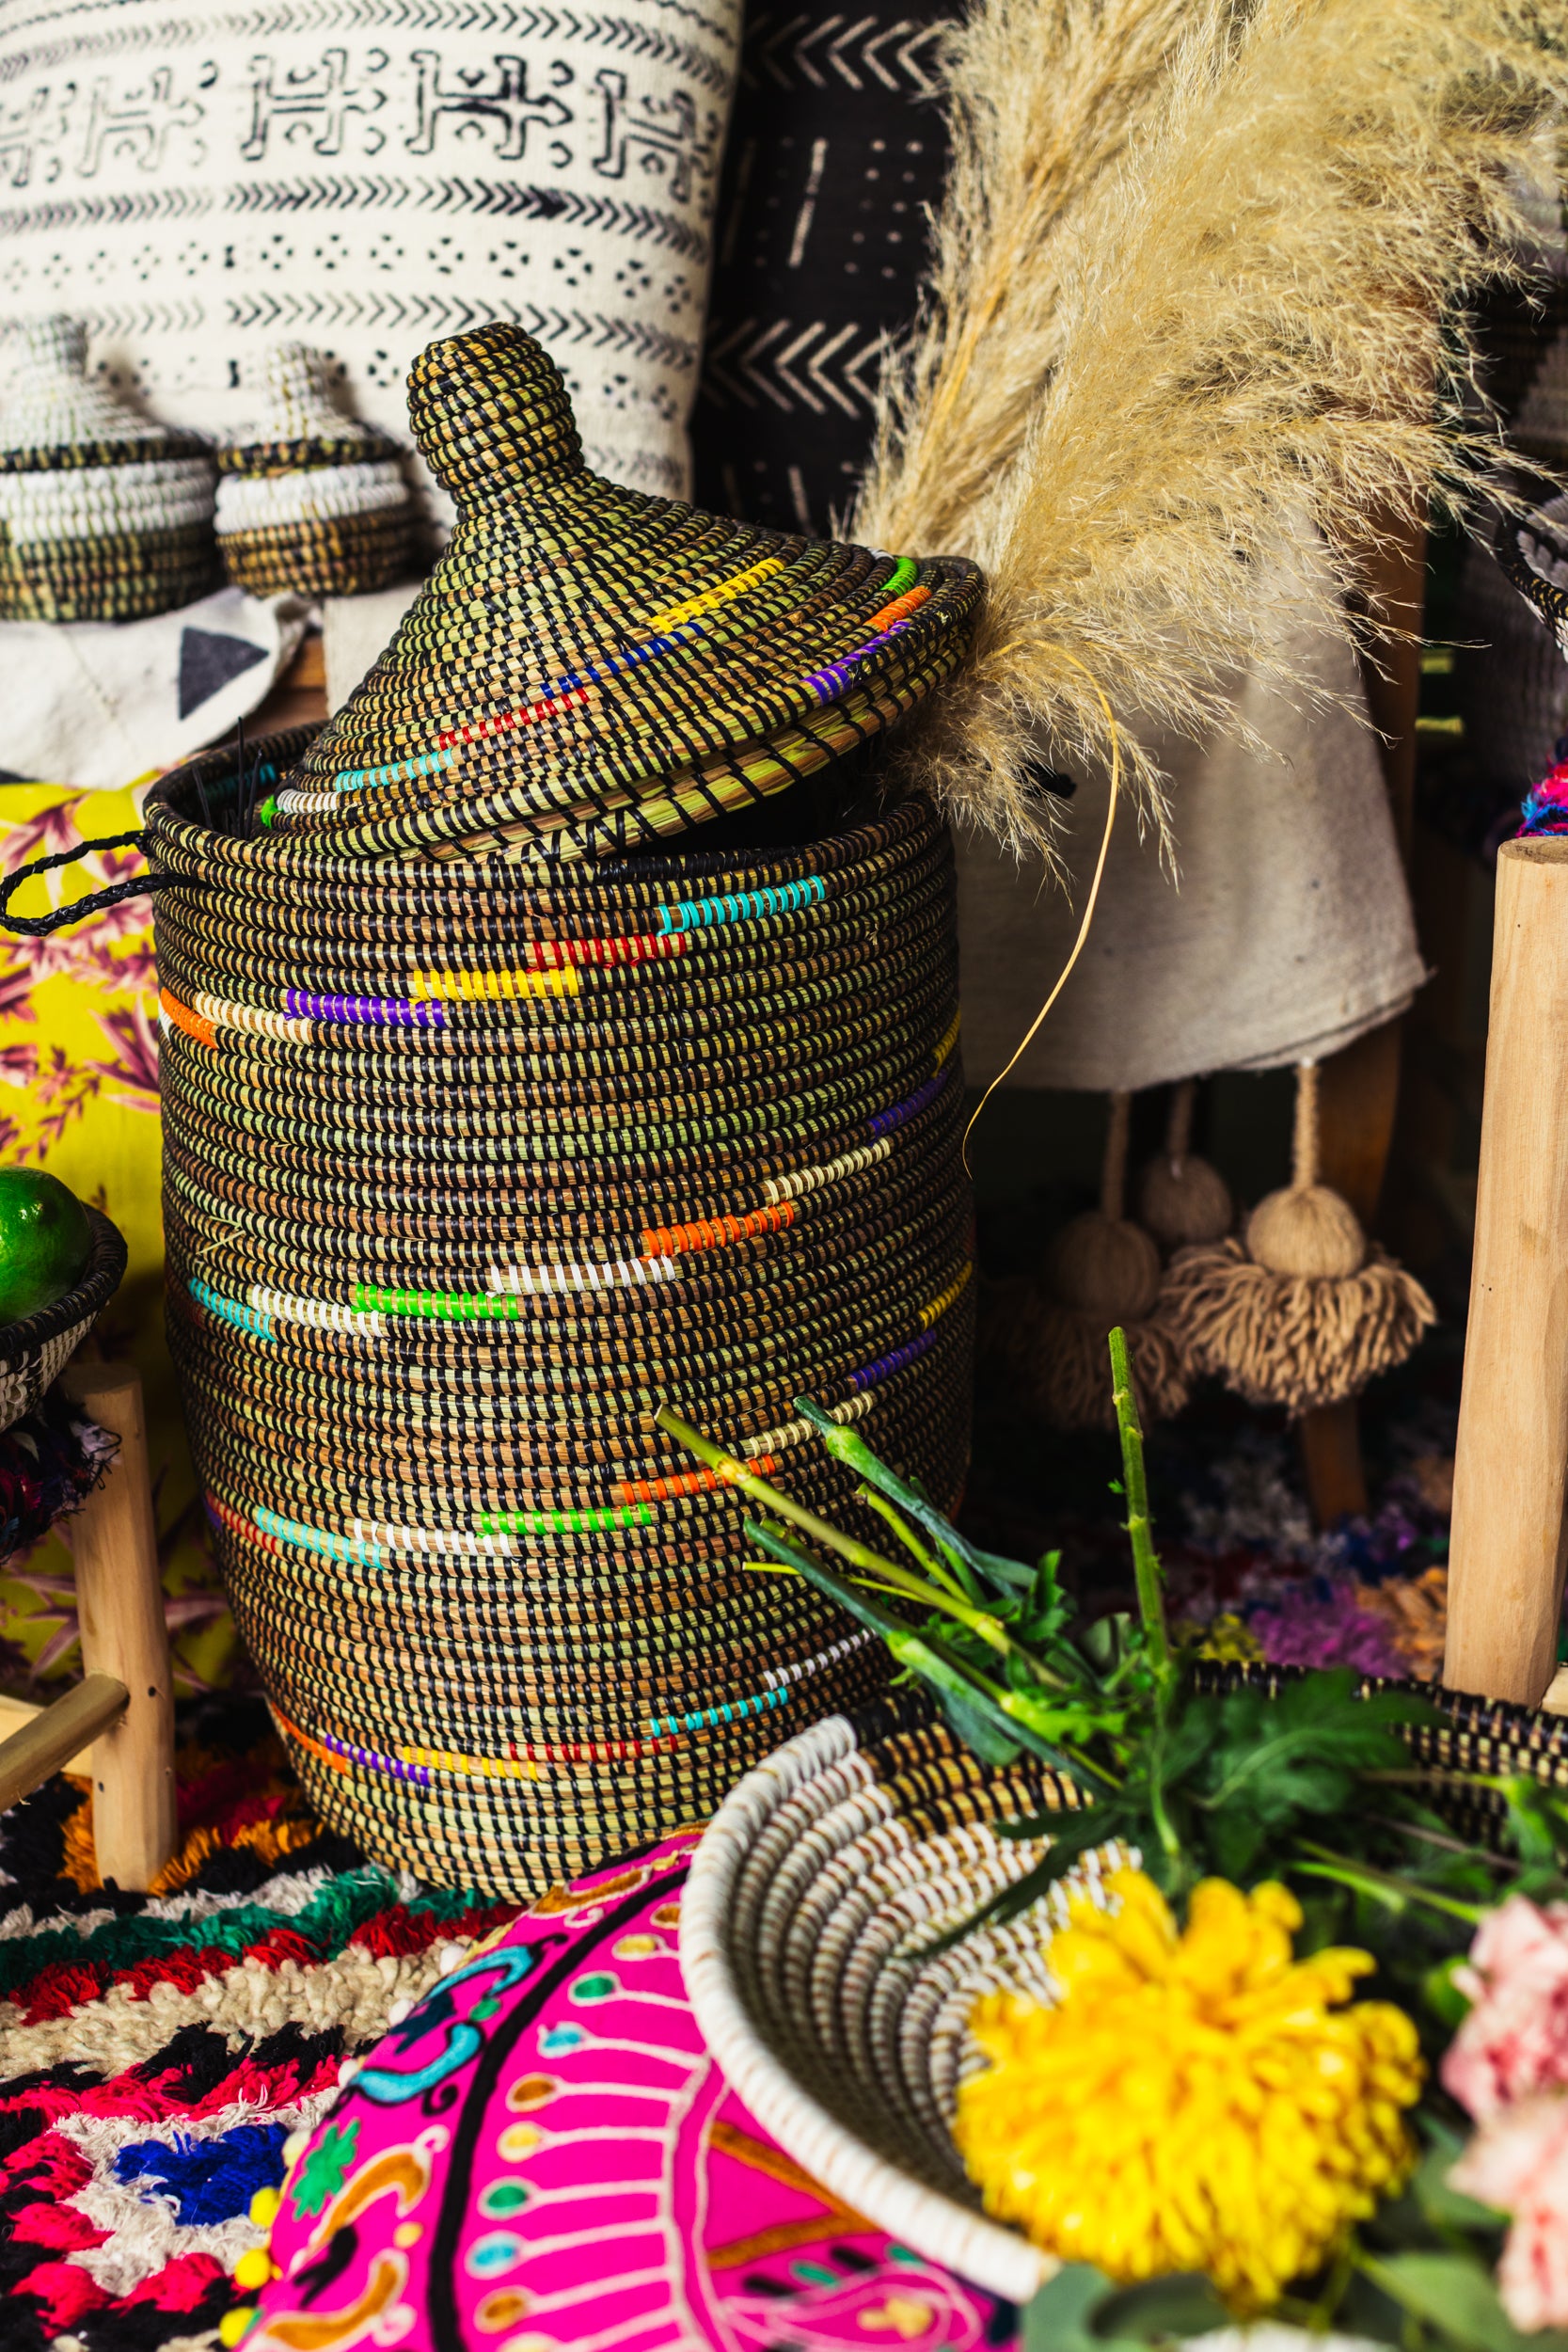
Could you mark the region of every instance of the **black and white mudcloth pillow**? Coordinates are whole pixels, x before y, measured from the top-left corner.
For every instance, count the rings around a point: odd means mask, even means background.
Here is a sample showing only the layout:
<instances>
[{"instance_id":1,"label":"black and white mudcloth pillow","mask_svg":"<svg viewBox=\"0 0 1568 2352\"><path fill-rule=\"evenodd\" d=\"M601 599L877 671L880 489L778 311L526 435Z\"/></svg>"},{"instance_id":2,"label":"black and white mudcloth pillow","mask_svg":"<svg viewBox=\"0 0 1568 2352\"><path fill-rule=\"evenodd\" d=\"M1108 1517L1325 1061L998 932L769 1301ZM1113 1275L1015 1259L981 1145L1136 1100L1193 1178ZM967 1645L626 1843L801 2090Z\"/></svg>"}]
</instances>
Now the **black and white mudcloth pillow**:
<instances>
[{"instance_id":1,"label":"black and white mudcloth pillow","mask_svg":"<svg viewBox=\"0 0 1568 2352\"><path fill-rule=\"evenodd\" d=\"M718 246L694 438L697 501L776 528L826 533L847 508L870 451L873 397L882 336L901 334L911 322L927 257L926 208L940 198L947 156L936 58L942 30L959 11L957 0L872 0L847 9L820 0L785 5L750 7L718 217Z\"/></svg>"},{"instance_id":2,"label":"black and white mudcloth pillow","mask_svg":"<svg viewBox=\"0 0 1568 2352\"><path fill-rule=\"evenodd\" d=\"M644 490L679 494L689 487L687 424L696 384L716 196L738 48L739 0L592 0L573 8L525 0L272 0L261 8L147 0L0 0L0 312L23 319L64 309L88 320L92 364L113 370L162 421L220 432L244 421L243 364L266 344L297 337L323 350L347 374L348 407L407 444L404 379L427 342L499 317L519 322L542 341L566 374L591 467Z\"/></svg>"}]
</instances>

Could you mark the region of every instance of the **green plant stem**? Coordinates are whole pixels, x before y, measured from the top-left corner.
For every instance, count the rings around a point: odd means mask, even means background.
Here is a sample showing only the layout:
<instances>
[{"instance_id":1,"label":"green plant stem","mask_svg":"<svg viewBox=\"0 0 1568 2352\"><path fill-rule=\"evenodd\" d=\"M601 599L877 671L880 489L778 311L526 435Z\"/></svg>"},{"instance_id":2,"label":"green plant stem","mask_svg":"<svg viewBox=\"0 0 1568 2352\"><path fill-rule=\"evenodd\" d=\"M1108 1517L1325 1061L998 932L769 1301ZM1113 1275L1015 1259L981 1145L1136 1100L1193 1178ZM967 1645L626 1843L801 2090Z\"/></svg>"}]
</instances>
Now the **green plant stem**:
<instances>
[{"instance_id":1,"label":"green plant stem","mask_svg":"<svg viewBox=\"0 0 1568 2352\"><path fill-rule=\"evenodd\" d=\"M968 1600L950 1570L925 1548L895 1506L868 1485L863 1483L857 1488L857 1500L882 1518L933 1581L960 1602Z\"/></svg>"},{"instance_id":2,"label":"green plant stem","mask_svg":"<svg viewBox=\"0 0 1568 2352\"><path fill-rule=\"evenodd\" d=\"M1310 1861L1291 1860L1288 1867L1305 1875L1326 1878L1391 1903L1415 1902L1474 1925L1479 1923L1489 1906L1470 1904L1439 1894L1367 1863L1359 1862L1309 1840L1301 1840L1299 1851L1317 1859Z\"/></svg>"},{"instance_id":3,"label":"green plant stem","mask_svg":"<svg viewBox=\"0 0 1568 2352\"><path fill-rule=\"evenodd\" d=\"M768 1483L740 1460L721 1448L664 1406L656 1416L656 1423L728 1484L732 1484L830 1549L834 1550L867 1576L902 1596L946 1615L972 1631L991 1649L1004 1656L1017 1649L1001 1622L990 1613L976 1608L859 1542ZM1034 1658L1029 1661L1035 1671L1050 1687L1068 1689L1066 1678L1054 1674Z\"/></svg>"},{"instance_id":4,"label":"green plant stem","mask_svg":"<svg viewBox=\"0 0 1568 2352\"><path fill-rule=\"evenodd\" d=\"M1132 1554L1138 1603L1150 1661L1160 1683L1168 1683L1174 1666L1164 1611L1162 1570L1152 1541L1141 1427L1125 1331L1118 1325L1108 1333L1113 1377L1113 1397L1122 1454L1124 1489L1128 1509L1126 1526Z\"/></svg>"}]
</instances>

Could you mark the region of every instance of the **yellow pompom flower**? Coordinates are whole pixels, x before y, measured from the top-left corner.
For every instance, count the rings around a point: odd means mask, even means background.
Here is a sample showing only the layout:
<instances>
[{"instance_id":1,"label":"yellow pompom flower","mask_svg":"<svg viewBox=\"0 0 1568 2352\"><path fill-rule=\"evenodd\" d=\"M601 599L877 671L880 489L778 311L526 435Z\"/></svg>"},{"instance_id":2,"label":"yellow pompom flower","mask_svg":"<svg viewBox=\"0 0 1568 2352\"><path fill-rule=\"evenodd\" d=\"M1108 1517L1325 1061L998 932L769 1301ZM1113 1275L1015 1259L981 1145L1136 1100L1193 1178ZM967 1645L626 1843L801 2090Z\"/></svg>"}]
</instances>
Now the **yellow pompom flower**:
<instances>
[{"instance_id":1,"label":"yellow pompom flower","mask_svg":"<svg viewBox=\"0 0 1568 2352\"><path fill-rule=\"evenodd\" d=\"M1348 2003L1353 1983L1375 1965L1364 1951L1332 1948L1297 1961L1290 1941L1303 1915L1286 1888L1267 1883L1247 1894L1221 1879L1199 1883L1180 1937L1161 1893L1141 1870L1108 1873L1111 1912L1078 1893L1048 1955L1062 1998L1053 2007L1011 1994L987 1994L975 2006L971 2026L991 2066L961 2086L954 2134L989 2210L1063 2260L1095 2265L1120 2283L1178 2272L1206 2272L1240 2315L1264 2310L1292 2279L1317 2268L1351 2224L1404 2184L1416 2154L1402 2111L1417 2099L1424 2072L1412 2020L1388 2003Z\"/></svg>"}]
</instances>

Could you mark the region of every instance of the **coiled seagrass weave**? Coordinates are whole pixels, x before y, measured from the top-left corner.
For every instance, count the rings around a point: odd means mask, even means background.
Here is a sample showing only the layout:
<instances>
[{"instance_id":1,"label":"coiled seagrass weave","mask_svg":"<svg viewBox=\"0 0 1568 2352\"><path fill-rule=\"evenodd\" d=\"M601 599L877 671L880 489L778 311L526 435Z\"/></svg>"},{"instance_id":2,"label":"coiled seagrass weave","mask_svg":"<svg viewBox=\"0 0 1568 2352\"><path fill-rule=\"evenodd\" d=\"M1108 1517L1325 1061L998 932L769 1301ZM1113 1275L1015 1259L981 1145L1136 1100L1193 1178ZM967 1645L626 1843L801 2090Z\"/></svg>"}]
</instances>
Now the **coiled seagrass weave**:
<instances>
[{"instance_id":1,"label":"coiled seagrass weave","mask_svg":"<svg viewBox=\"0 0 1568 2352\"><path fill-rule=\"evenodd\" d=\"M744 1498L676 1452L651 1422L666 1399L823 1507L845 1508L848 1486L794 1412L809 1392L950 1505L966 1465L973 1311L969 1197L961 1165L953 864L946 829L925 804L903 803L798 847L704 850L686 809L683 845L595 864L581 852L666 830L685 752L723 730L698 698L742 664L753 678L747 736L791 697L789 665L821 654L763 615L743 648L693 638L687 683L628 662L632 691L583 691L552 755L549 715L460 773L382 795L376 823L356 833L289 808L295 776L341 758L354 706L321 738L277 738L259 754L277 822L245 823L255 780L216 754L166 780L148 808L164 1025L165 1205L171 1336L214 1538L237 1617L312 1801L379 1856L522 1897L706 1812L786 1728L877 1689L886 1652L801 1581L748 1568ZM539 651L519 616L563 594L562 631L637 647L683 578L679 561L640 571L635 537L738 530L616 491L612 530L595 492L583 564L528 535L534 503L496 541L484 593L435 579L424 608L473 625L444 677L413 620L362 690L373 702L398 675L423 681L390 737L417 762L443 713L518 695L518 670L559 663L564 638ZM895 558L816 549L870 637ZM889 716L933 675L877 646L874 690ZM643 772L604 825L615 730L636 739ZM826 715L853 701L860 672L847 660ZM869 707L847 725L854 744L876 728Z\"/></svg>"}]
</instances>

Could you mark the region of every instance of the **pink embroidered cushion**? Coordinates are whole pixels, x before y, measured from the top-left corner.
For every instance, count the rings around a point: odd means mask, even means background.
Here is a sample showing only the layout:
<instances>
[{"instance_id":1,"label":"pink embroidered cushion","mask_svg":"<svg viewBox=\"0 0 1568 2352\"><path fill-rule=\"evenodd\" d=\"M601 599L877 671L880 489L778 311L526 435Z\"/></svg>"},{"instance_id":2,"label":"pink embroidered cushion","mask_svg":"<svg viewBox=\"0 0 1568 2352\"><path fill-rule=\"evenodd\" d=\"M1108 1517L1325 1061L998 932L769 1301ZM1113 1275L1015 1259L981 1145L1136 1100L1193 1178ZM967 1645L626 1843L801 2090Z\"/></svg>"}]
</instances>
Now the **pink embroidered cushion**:
<instances>
[{"instance_id":1,"label":"pink embroidered cushion","mask_svg":"<svg viewBox=\"0 0 1568 2352\"><path fill-rule=\"evenodd\" d=\"M895 2244L821 2191L752 2120L707 2056L682 1986L676 1944L680 1894L695 1836L670 1839L645 1859L545 1898L446 1979L372 2052L290 2171L270 2245L278 2274L261 2293L245 2352L339 2352L366 2344L409 2352L757 2352L785 2344L803 2352L911 2346L928 2352L1015 2344L1011 2312Z\"/></svg>"}]
</instances>

